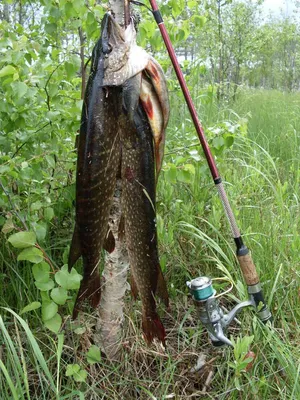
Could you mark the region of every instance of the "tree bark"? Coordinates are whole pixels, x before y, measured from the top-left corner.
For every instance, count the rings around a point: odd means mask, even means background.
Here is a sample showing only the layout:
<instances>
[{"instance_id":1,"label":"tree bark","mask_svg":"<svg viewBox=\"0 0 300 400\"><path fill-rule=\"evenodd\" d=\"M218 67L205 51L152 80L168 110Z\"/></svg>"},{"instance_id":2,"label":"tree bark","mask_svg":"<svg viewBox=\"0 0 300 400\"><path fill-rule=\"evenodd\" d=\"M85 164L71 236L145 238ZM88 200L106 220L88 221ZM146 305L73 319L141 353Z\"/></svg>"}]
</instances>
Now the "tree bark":
<instances>
[{"instance_id":1,"label":"tree bark","mask_svg":"<svg viewBox=\"0 0 300 400\"><path fill-rule=\"evenodd\" d=\"M122 325L124 318L123 312L124 306L124 297L126 290L129 286L127 282L127 272L129 268L129 263L127 250L124 235L120 235L120 230L119 230L122 211L121 207L122 185L121 179L118 179L110 216L109 226L114 236L115 242L115 248L113 252L106 255L104 268L102 276L103 280L101 300L99 308L99 319L97 323L94 341L100 345L102 349L109 359L118 359L120 354L122 334ZM130 22L124 20L128 18L129 11L126 11L126 5L129 6L127 1L122 0L111 0L110 7L114 14L116 21L123 26Z\"/></svg>"}]
</instances>

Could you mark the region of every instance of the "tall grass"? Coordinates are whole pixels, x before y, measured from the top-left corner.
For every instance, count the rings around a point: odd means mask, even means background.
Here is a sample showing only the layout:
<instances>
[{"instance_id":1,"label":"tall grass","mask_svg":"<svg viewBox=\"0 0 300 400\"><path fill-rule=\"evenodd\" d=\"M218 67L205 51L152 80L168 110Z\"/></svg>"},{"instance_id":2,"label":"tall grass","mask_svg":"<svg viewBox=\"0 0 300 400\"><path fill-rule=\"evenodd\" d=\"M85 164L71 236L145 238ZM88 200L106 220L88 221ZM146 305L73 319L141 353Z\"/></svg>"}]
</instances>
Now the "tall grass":
<instances>
[{"instance_id":1,"label":"tall grass","mask_svg":"<svg viewBox=\"0 0 300 400\"><path fill-rule=\"evenodd\" d=\"M37 312L27 316L27 322L18 316L18 312L30 302L38 299L38 292L33 283L30 268L21 270L3 243L1 250L4 295L1 299L1 305L0 336L2 351L0 355L0 385L1 399L142 399L185 399L192 398L215 399L300 399L299 374L300 345L299 250L300 246L299 227L299 169L300 95L268 91L247 90L240 93L236 103L220 107L202 97L197 101L200 115L206 127L224 120L236 121L242 118L248 118L248 135L236 135L233 147L218 159L219 168L246 243L251 250L262 281L264 291L274 317L274 328L263 326L250 309L239 315L241 326L230 327L229 334L236 336L254 335L252 350L257 354L252 370L242 375L240 392L235 386L234 373L228 362L234 362L232 350L227 348L218 350L212 348L205 332L198 322L198 318L185 286L186 281L201 274L213 277L226 277L235 284L232 295L223 300L230 307L236 299L244 300L247 296L243 279L235 259L234 248L226 218L210 177L202 162L193 162L196 169L195 177L191 183L170 183L162 172L158 190L158 230L162 263L168 280L172 306L172 312L163 316L168 336L168 347L166 353L159 347L147 348L140 336L140 307L128 298L124 334L124 352L122 362L114 364L104 359L94 367L86 363L85 350L67 327L63 336L53 336L45 332ZM172 162L175 149L196 142L185 106L173 98L172 105L172 118L169 130L165 162ZM88 372L87 384L80 384L65 376L66 365L78 361ZM206 353L208 364L198 373L190 372L200 353ZM92 316L86 323L85 342L90 343L89 333L95 321ZM213 371L213 378L208 387L204 389L209 371ZM53 238L48 249L59 247ZM226 287L219 284L218 291Z\"/></svg>"}]
</instances>

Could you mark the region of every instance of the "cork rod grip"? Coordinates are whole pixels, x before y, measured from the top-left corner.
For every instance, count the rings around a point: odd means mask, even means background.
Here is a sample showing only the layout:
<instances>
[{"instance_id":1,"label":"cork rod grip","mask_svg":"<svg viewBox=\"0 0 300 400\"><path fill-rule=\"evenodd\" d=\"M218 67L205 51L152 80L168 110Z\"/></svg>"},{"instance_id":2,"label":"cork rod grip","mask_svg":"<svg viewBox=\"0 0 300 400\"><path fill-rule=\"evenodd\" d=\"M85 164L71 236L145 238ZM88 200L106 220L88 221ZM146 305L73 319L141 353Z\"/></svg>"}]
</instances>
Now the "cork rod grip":
<instances>
[{"instance_id":1,"label":"cork rod grip","mask_svg":"<svg viewBox=\"0 0 300 400\"><path fill-rule=\"evenodd\" d=\"M248 254L244 255L238 255L237 257L245 280L247 285L255 285L259 282L259 278L257 273L256 268L252 259L250 252Z\"/></svg>"}]
</instances>

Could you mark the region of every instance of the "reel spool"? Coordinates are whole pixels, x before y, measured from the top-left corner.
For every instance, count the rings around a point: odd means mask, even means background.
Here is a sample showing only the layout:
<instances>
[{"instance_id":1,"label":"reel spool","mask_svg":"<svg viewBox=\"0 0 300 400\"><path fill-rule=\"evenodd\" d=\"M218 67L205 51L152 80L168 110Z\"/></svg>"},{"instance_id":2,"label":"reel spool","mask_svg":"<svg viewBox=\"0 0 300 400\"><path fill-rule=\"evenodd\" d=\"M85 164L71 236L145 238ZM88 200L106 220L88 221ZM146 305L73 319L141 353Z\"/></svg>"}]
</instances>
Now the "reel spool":
<instances>
[{"instance_id":1,"label":"reel spool","mask_svg":"<svg viewBox=\"0 0 300 400\"><path fill-rule=\"evenodd\" d=\"M201 276L190 281L186 282L198 311L200 320L207 330L213 345L216 346L221 346L226 345L233 346L232 342L225 335L226 330L230 324L235 318L236 314L242 310L243 308L251 306L255 308L256 304L252 295L249 300L237 304L231 311L224 313L224 309L219 304L218 298L223 295L231 291L232 287L221 294L216 295L216 291L212 285L212 279L205 276Z\"/></svg>"},{"instance_id":2,"label":"reel spool","mask_svg":"<svg viewBox=\"0 0 300 400\"><path fill-rule=\"evenodd\" d=\"M187 286L188 286L193 297L196 301L203 301L214 295L215 295L216 291L214 290L212 285L212 281L210 278L203 276L196 278L189 282L187 282Z\"/></svg>"}]
</instances>

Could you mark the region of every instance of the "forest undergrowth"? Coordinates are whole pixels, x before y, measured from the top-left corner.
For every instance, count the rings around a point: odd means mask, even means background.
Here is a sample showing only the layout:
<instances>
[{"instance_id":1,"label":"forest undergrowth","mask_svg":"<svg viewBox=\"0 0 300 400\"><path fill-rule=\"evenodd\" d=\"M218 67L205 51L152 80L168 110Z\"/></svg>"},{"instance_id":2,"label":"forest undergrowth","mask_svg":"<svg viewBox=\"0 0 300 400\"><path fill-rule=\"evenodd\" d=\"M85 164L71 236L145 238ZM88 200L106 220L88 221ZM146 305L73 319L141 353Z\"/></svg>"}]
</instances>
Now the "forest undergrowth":
<instances>
[{"instance_id":1,"label":"forest undergrowth","mask_svg":"<svg viewBox=\"0 0 300 400\"><path fill-rule=\"evenodd\" d=\"M140 305L127 294L121 360L110 362L94 343L93 334L98 314L82 315L78 322L71 322L70 315L79 278L77 272L67 278L60 268L66 261L74 220L74 179L70 177L54 187L55 196L49 194L49 207L45 206L42 192L21 192L29 209L37 211L35 234L40 244L38 251L20 258L20 250L6 241L12 233L23 230L22 224L15 222L20 212L7 185L3 185L12 210L2 222L1 247L0 379L1 399L156 399L296 399L300 397L299 304L299 222L300 138L299 93L287 94L275 91L242 89L234 103L220 106L209 96L203 96L198 108L245 240L252 252L274 320L273 327L263 326L251 310L246 308L238 317L242 325L234 324L228 332L235 344L234 348L215 349L211 346L207 334L198 322L197 314L186 287L186 281L203 274L214 278L225 277L234 284L233 292L221 298L222 304L230 308L238 300L247 300L246 289L235 259L234 250L227 221L212 183L185 106L176 92L171 94L171 119L168 130L164 165L158 186L157 217L161 264L167 279L171 302L171 311L160 310L167 334L166 350L156 343L148 349L143 340L140 323ZM53 179L68 174L71 162L58 160ZM34 268L40 255L47 261L41 269ZM217 291L226 290L228 283L215 284ZM26 161L21 157L20 171L27 171ZM196 364L205 359L205 365L197 371ZM252 357L245 364L245 357L250 349ZM43 218L49 222L43 233ZM55 165L48 160L48 169Z\"/></svg>"}]
</instances>

